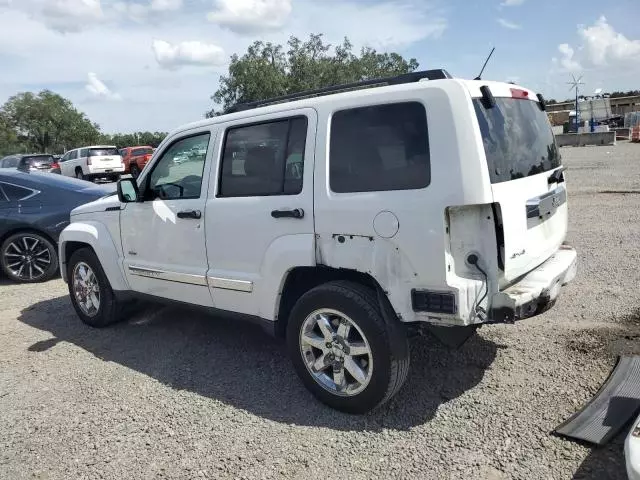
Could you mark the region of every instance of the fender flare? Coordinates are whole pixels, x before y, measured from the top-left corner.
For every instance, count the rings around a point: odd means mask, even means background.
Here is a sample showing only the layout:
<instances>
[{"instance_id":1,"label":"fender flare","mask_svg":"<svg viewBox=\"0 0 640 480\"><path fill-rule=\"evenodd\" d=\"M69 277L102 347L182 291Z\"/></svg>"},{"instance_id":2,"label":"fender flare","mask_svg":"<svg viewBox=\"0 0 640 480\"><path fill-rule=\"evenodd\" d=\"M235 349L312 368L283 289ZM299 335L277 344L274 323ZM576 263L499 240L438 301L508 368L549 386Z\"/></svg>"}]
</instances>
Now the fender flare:
<instances>
[{"instance_id":1,"label":"fender flare","mask_svg":"<svg viewBox=\"0 0 640 480\"><path fill-rule=\"evenodd\" d=\"M129 286L120 264L118 251L106 226L100 222L90 221L82 222L72 223L64 229L60 236L58 245L60 265L60 271L64 281L68 283L67 272L66 246L72 242L85 244L91 247L97 256L113 290L130 290Z\"/></svg>"}]
</instances>

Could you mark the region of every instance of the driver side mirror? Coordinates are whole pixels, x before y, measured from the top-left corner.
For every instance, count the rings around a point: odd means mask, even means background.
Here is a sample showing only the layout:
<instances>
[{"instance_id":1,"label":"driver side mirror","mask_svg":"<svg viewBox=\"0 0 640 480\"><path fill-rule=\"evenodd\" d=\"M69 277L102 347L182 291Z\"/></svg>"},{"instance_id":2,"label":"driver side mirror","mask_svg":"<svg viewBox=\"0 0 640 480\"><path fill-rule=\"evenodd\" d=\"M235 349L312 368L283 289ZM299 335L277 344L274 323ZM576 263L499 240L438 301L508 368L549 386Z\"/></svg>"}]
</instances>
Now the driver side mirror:
<instances>
[{"instance_id":1,"label":"driver side mirror","mask_svg":"<svg viewBox=\"0 0 640 480\"><path fill-rule=\"evenodd\" d=\"M137 183L135 179L131 178L123 178L118 181L117 186L117 191L118 197L120 202L125 203L129 203L136 202L140 201L139 191Z\"/></svg>"}]
</instances>

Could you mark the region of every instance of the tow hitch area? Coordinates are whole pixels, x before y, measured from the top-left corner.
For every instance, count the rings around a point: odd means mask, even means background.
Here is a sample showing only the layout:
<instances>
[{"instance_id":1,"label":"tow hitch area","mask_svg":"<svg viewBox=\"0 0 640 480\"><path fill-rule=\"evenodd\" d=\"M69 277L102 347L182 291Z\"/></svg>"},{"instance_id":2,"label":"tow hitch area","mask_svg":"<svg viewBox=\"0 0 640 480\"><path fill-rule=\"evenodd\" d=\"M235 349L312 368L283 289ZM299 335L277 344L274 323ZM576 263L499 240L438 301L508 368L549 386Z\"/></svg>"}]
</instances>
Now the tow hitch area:
<instances>
[{"instance_id":1,"label":"tow hitch area","mask_svg":"<svg viewBox=\"0 0 640 480\"><path fill-rule=\"evenodd\" d=\"M593 399L585 405L582 409L556 428L553 432L558 435L586 442L600 446L604 445L610 440L631 420L637 415L640 408L640 356L633 356L629 357L619 357L615 367L610 375Z\"/></svg>"}]
</instances>

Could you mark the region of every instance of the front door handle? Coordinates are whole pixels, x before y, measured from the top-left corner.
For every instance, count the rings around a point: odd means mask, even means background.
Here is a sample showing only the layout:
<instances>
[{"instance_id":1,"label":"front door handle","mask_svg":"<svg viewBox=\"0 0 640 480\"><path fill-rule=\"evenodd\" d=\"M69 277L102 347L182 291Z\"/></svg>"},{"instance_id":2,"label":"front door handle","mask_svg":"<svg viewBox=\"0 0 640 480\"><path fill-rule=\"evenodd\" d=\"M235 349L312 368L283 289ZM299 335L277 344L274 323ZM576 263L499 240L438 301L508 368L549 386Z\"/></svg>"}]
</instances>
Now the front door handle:
<instances>
[{"instance_id":1,"label":"front door handle","mask_svg":"<svg viewBox=\"0 0 640 480\"><path fill-rule=\"evenodd\" d=\"M275 210L270 213L273 218L289 218L300 219L304 218L304 210L300 208L288 210Z\"/></svg>"},{"instance_id":2,"label":"front door handle","mask_svg":"<svg viewBox=\"0 0 640 480\"><path fill-rule=\"evenodd\" d=\"M186 211L181 211L177 213L177 217L183 219L201 219L202 214L200 210L184 210Z\"/></svg>"}]
</instances>

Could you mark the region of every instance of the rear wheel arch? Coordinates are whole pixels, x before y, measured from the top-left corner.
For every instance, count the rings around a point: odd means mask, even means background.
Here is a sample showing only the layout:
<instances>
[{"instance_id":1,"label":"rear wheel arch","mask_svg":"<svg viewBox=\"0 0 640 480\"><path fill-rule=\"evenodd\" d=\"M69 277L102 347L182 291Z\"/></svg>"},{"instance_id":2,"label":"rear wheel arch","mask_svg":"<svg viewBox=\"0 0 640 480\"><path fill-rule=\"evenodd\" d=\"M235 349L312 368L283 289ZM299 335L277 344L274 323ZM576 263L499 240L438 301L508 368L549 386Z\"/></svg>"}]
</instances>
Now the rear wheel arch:
<instances>
[{"instance_id":1,"label":"rear wheel arch","mask_svg":"<svg viewBox=\"0 0 640 480\"><path fill-rule=\"evenodd\" d=\"M296 267L290 270L287 274L280 292L280 296L277 306L275 331L277 336L284 338L290 314L296 302L306 293L314 288L327 283L339 281L348 281L368 288L376 294L381 308L388 320L399 321L395 318L395 312L389 301L385 292L375 278L369 274L350 269L339 269L322 266L314 267Z\"/></svg>"}]
</instances>

